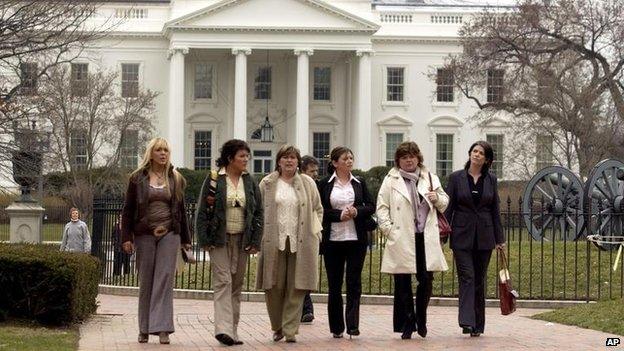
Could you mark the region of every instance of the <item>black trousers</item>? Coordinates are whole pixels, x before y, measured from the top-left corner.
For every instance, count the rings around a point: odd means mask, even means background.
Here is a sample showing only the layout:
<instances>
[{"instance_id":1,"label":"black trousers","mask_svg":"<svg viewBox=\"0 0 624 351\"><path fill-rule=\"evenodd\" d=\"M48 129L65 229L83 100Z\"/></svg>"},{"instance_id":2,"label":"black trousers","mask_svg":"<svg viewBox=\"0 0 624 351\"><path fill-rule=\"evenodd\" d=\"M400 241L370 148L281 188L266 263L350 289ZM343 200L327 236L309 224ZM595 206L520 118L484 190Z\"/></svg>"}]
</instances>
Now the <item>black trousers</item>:
<instances>
[{"instance_id":1,"label":"black trousers","mask_svg":"<svg viewBox=\"0 0 624 351\"><path fill-rule=\"evenodd\" d=\"M302 312L302 315L308 314L312 314L313 316L314 312L313 305L310 294L310 291L308 291L304 297Z\"/></svg>"},{"instance_id":2,"label":"black trousers","mask_svg":"<svg viewBox=\"0 0 624 351\"><path fill-rule=\"evenodd\" d=\"M367 246L355 241L329 241L326 245L324 255L325 266L328 279L328 316L331 333L340 334L345 331L345 320L347 332L359 328L359 315L361 291L361 274L365 259ZM346 308L343 313L342 285L346 267Z\"/></svg>"},{"instance_id":3,"label":"black trousers","mask_svg":"<svg viewBox=\"0 0 624 351\"><path fill-rule=\"evenodd\" d=\"M415 305L412 289L412 274L394 274L394 281L395 285L393 311L393 330L396 332L402 332L408 330L415 331L417 325L422 328L426 326L427 316L427 309L432 292L433 273L426 270L426 265L424 241L424 233L415 233L415 239L416 267L416 277L418 284L416 291L416 301Z\"/></svg>"},{"instance_id":4,"label":"black trousers","mask_svg":"<svg viewBox=\"0 0 624 351\"><path fill-rule=\"evenodd\" d=\"M485 281L489 262L492 254L492 250L481 250L473 249L471 250L453 250L456 265L459 284L459 325L463 327L472 327L475 332L484 333L485 317Z\"/></svg>"},{"instance_id":5,"label":"black trousers","mask_svg":"<svg viewBox=\"0 0 624 351\"><path fill-rule=\"evenodd\" d=\"M115 250L114 253L113 271L113 275L120 275L123 268L123 274L128 274L130 270L130 257L132 256L124 252Z\"/></svg>"}]
</instances>

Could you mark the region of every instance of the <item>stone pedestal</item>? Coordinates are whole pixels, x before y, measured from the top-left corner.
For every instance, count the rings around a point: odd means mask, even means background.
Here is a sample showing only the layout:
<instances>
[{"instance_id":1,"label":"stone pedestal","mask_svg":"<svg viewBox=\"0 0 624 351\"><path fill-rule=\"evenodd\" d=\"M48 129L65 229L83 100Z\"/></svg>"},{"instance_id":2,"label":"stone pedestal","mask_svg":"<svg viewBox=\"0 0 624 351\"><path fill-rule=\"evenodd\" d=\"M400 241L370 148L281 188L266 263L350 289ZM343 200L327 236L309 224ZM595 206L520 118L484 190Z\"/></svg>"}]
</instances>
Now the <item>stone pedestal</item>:
<instances>
[{"instance_id":1,"label":"stone pedestal","mask_svg":"<svg viewBox=\"0 0 624 351\"><path fill-rule=\"evenodd\" d=\"M36 202L14 202L5 209L10 219L10 243L16 243L21 242L38 243L42 243L42 217L45 209Z\"/></svg>"}]
</instances>

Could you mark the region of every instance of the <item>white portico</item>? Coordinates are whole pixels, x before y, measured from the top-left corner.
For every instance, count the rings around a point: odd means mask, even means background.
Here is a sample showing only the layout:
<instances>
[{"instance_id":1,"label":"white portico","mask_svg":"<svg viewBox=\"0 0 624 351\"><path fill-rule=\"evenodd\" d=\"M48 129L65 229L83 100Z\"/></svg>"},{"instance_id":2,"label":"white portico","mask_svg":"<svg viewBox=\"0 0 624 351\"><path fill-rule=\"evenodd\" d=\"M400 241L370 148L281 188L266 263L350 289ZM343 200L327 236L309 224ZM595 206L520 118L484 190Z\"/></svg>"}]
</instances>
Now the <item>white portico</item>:
<instances>
[{"instance_id":1,"label":"white portico","mask_svg":"<svg viewBox=\"0 0 624 351\"><path fill-rule=\"evenodd\" d=\"M375 23L321 1L313 0L225 0L169 21L164 25L164 34L169 40L169 105L166 130L173 145L185 145L185 148L173 148L172 157L174 164L192 167L189 140L195 138L195 131L208 128L213 150L229 138L236 138L253 141L252 134L268 114L271 124L275 126L274 145L262 145L271 152L284 143L296 144L303 154L312 154L311 122L319 131L328 123L343 124L340 140L348 140L356 155L369 155L371 147L371 36L379 29ZM327 101L310 105L310 84L311 68L318 63L323 63L324 67L332 67L330 78L338 83L331 86L344 86L346 91L333 90ZM220 83L210 84L211 90L208 99L198 98L194 91L193 78L198 76L199 62L211 62L210 79ZM370 167L370 157L356 158L357 167L365 169ZM269 71L258 71L268 67Z\"/></svg>"}]
</instances>

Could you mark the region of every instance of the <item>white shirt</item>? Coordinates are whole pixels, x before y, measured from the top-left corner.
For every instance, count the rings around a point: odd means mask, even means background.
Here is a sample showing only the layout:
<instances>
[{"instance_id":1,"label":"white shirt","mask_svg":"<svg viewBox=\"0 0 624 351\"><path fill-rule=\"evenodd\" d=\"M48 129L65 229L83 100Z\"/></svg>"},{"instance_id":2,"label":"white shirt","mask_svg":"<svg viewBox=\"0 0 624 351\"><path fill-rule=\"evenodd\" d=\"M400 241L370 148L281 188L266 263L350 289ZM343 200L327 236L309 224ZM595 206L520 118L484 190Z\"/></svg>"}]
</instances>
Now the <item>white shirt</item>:
<instances>
[{"instance_id":1,"label":"white shirt","mask_svg":"<svg viewBox=\"0 0 624 351\"><path fill-rule=\"evenodd\" d=\"M342 184L334 173L329 179L328 183L335 179L333 188L330 195L330 203L333 209L343 210L348 206L353 206L355 199L355 195L351 180L360 183L352 174L349 180L346 184ZM338 222L331 223L330 241L354 241L358 240L354 220L352 219L348 221Z\"/></svg>"},{"instance_id":2,"label":"white shirt","mask_svg":"<svg viewBox=\"0 0 624 351\"><path fill-rule=\"evenodd\" d=\"M289 240L290 252L293 253L297 251L297 238L299 202L294 187L281 179L278 179L275 200L277 207L278 219L277 217L278 228L279 248L280 252L285 250L286 240Z\"/></svg>"}]
</instances>

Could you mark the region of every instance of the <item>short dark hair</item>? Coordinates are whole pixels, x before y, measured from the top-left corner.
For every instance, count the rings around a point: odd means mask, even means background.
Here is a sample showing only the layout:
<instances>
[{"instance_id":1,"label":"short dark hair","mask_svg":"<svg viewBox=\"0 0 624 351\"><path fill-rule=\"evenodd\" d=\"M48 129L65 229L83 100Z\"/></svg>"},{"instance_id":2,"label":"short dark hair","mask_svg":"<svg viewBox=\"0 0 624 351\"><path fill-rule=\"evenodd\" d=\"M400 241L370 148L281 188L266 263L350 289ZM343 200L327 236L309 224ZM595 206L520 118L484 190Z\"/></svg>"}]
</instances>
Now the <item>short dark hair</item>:
<instances>
[{"instance_id":1,"label":"short dark hair","mask_svg":"<svg viewBox=\"0 0 624 351\"><path fill-rule=\"evenodd\" d=\"M220 156L216 162L217 167L221 168L222 167L226 167L240 150L245 150L250 153L251 151L248 145L245 141L237 139L232 139L225 142L220 150Z\"/></svg>"},{"instance_id":2,"label":"short dark hair","mask_svg":"<svg viewBox=\"0 0 624 351\"><path fill-rule=\"evenodd\" d=\"M401 142L395 151L394 161L396 168L399 168L399 162L400 158L405 157L403 156L410 155L415 156L418 160L417 167L422 168L423 166L424 158L420 149L416 143L412 141Z\"/></svg>"},{"instance_id":3,"label":"short dark hair","mask_svg":"<svg viewBox=\"0 0 624 351\"><path fill-rule=\"evenodd\" d=\"M301 160L301 164L300 168L301 172L306 172L311 165L315 165L319 166L320 164L318 160L314 157L309 155L304 155Z\"/></svg>"},{"instance_id":4,"label":"short dark hair","mask_svg":"<svg viewBox=\"0 0 624 351\"><path fill-rule=\"evenodd\" d=\"M340 146L333 148L330 154L330 162L328 163L327 170L328 174L332 174L335 170L334 165L333 167L332 161L338 161L343 154L350 153L352 156L353 154L352 150L344 146Z\"/></svg>"},{"instance_id":5,"label":"short dark hair","mask_svg":"<svg viewBox=\"0 0 624 351\"><path fill-rule=\"evenodd\" d=\"M467 170L470 166L470 155L473 149L477 146L481 146L484 150L486 160L481 169L481 174L486 174L491 166L494 160L494 153L493 149L489 143L485 141L481 140L477 141L471 145L468 152L469 158L464 167Z\"/></svg>"},{"instance_id":6,"label":"short dark hair","mask_svg":"<svg viewBox=\"0 0 624 351\"><path fill-rule=\"evenodd\" d=\"M80 215L80 211L79 209L75 207L71 207L69 211L70 217L71 215L74 211L75 211L79 213Z\"/></svg>"},{"instance_id":7,"label":"short dark hair","mask_svg":"<svg viewBox=\"0 0 624 351\"><path fill-rule=\"evenodd\" d=\"M278 151L276 157L276 163L275 170L280 172L281 174L281 171L279 167L279 160L283 157L293 154L294 154L297 159L297 165L300 169L302 161L302 160L299 149L292 145L285 144Z\"/></svg>"}]
</instances>

